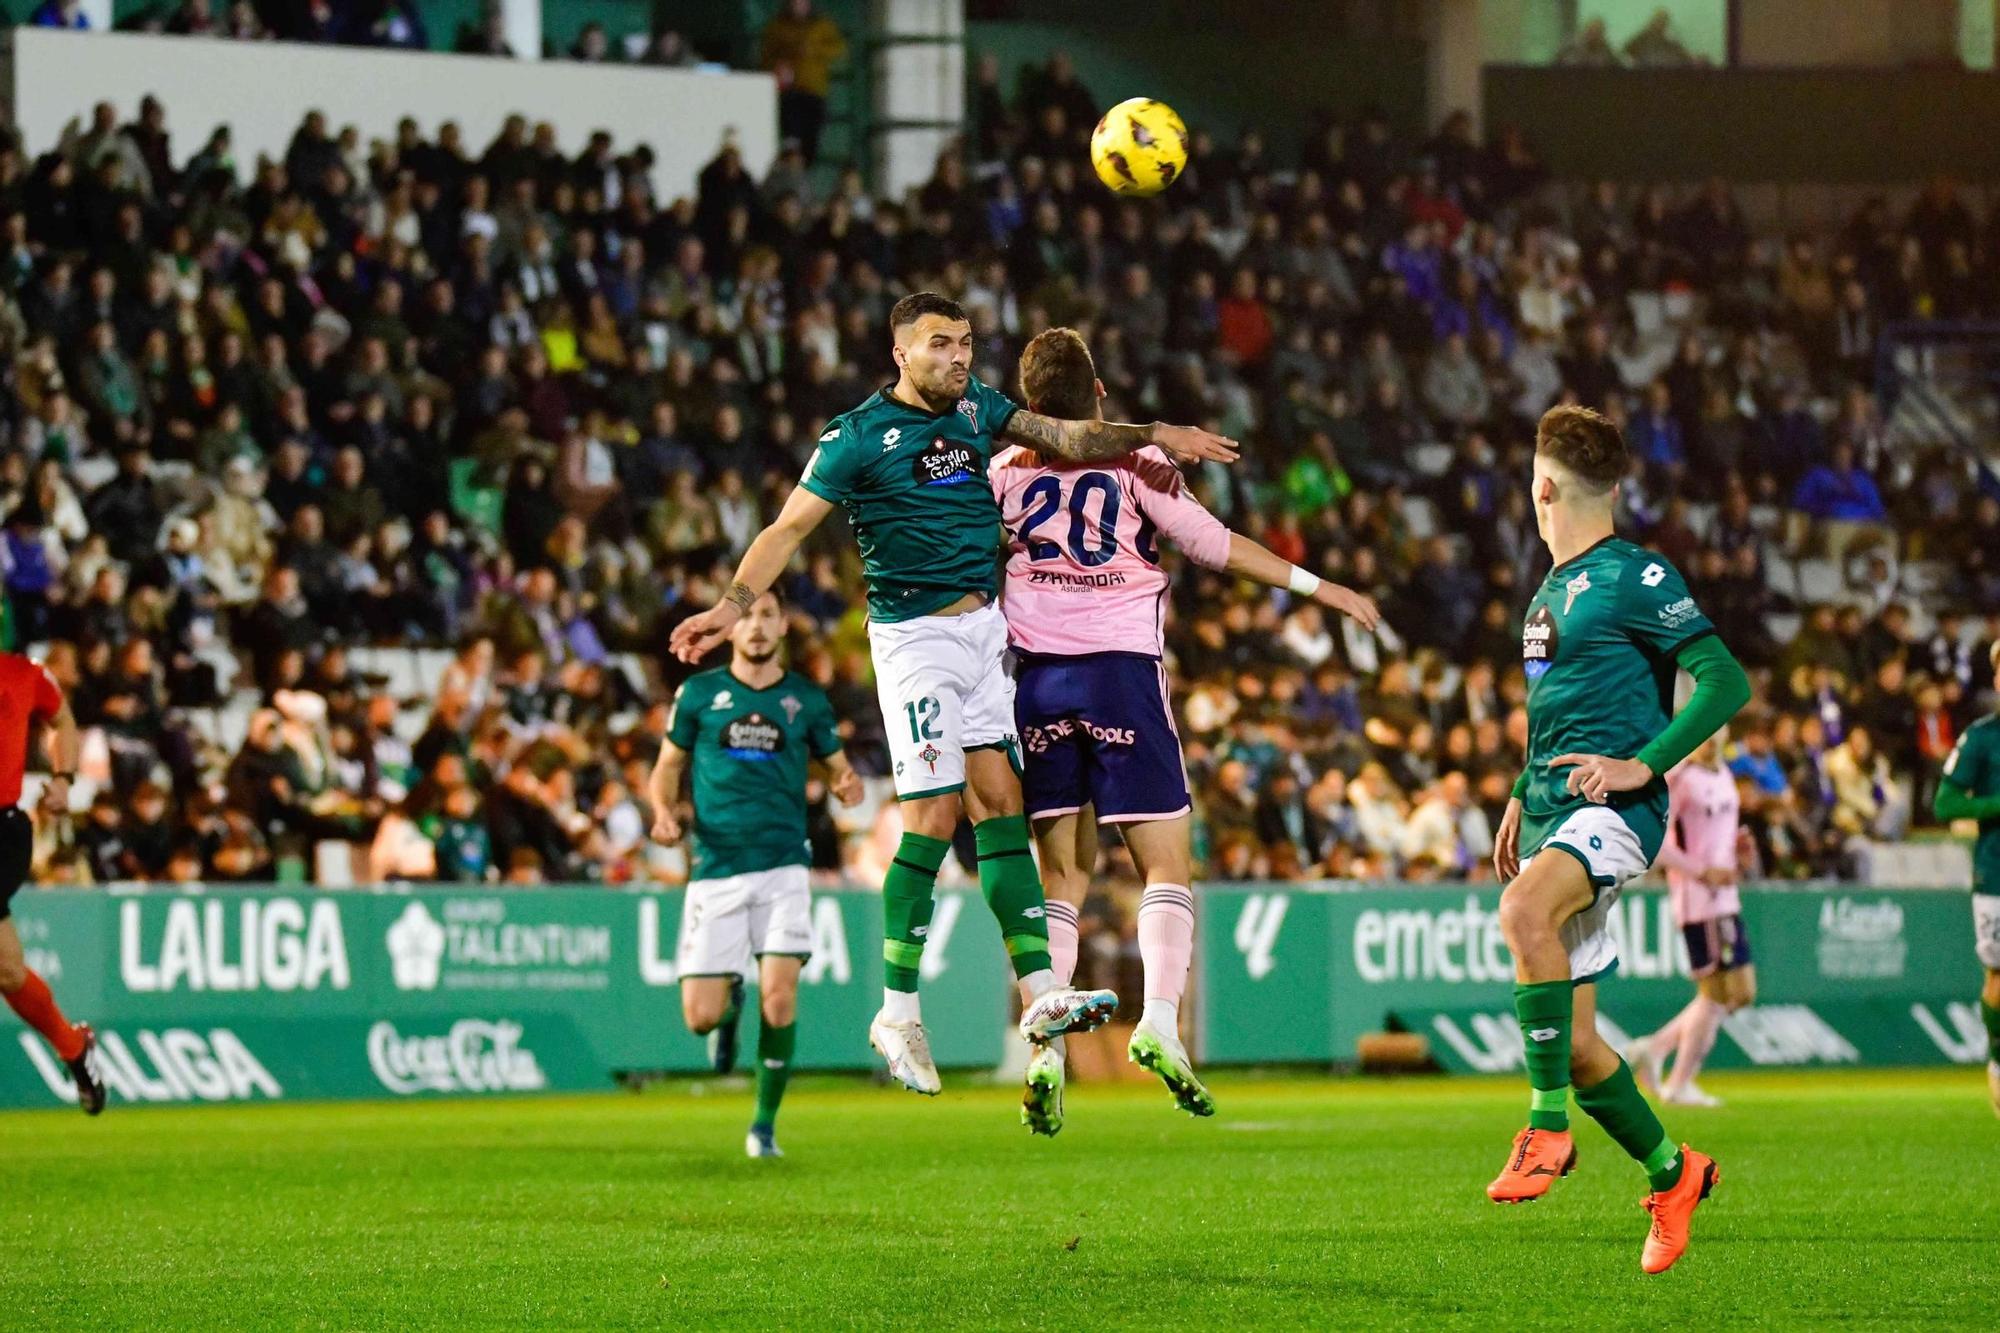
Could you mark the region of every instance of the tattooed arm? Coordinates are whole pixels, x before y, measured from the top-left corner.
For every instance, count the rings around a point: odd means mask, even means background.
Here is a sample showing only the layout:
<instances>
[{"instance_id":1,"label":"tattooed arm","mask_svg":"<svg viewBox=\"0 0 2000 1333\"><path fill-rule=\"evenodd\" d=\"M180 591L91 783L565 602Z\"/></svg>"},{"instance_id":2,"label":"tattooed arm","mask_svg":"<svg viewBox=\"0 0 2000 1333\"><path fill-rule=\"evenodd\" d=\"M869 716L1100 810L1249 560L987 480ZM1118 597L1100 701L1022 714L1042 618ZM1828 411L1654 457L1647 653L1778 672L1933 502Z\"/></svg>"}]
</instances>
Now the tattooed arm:
<instances>
[{"instance_id":1,"label":"tattooed arm","mask_svg":"<svg viewBox=\"0 0 2000 1333\"><path fill-rule=\"evenodd\" d=\"M694 663L725 641L731 629L761 594L775 584L804 540L832 510L832 504L802 485L792 491L777 519L759 533L744 553L729 587L716 605L676 625L670 636L670 650L683 662Z\"/></svg>"},{"instance_id":2,"label":"tattooed arm","mask_svg":"<svg viewBox=\"0 0 2000 1333\"><path fill-rule=\"evenodd\" d=\"M1146 425L1052 418L1023 409L1011 414L1003 431L1003 438L1073 462L1097 462L1123 457L1149 444L1157 445L1178 463L1207 461L1234 462L1239 452L1234 441L1197 429L1156 422Z\"/></svg>"}]
</instances>

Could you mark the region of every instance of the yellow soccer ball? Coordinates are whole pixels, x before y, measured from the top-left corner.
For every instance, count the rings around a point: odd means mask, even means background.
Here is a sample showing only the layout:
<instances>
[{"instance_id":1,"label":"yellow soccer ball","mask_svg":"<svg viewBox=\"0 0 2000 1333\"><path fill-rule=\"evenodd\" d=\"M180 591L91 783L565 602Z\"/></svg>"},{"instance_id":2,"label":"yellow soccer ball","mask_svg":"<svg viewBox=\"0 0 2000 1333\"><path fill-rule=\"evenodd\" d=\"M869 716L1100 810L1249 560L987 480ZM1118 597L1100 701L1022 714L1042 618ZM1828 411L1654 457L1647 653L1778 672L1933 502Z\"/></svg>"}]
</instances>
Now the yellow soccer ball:
<instances>
[{"instance_id":1,"label":"yellow soccer ball","mask_svg":"<svg viewBox=\"0 0 2000 1333\"><path fill-rule=\"evenodd\" d=\"M1189 153L1189 135L1181 117L1165 103L1147 98L1131 98L1113 107L1100 120L1092 133L1090 149L1093 166L1101 181L1115 193L1128 196L1150 196L1166 188L1184 171Z\"/></svg>"}]
</instances>

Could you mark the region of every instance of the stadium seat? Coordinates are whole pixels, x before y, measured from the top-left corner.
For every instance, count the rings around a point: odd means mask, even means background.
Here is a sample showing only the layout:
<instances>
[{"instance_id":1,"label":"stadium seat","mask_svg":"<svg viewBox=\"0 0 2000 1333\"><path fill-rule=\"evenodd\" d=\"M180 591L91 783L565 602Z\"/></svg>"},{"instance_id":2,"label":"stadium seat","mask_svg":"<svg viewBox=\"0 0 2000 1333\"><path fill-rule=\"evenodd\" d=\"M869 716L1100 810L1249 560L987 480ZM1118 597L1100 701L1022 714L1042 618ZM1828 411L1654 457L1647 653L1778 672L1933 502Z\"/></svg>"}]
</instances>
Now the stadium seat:
<instances>
[{"instance_id":1,"label":"stadium seat","mask_svg":"<svg viewBox=\"0 0 2000 1333\"><path fill-rule=\"evenodd\" d=\"M504 503L504 492L496 488L478 485L476 480L480 465L477 459L455 457L449 464L450 501L454 514L490 534L499 533Z\"/></svg>"}]
</instances>

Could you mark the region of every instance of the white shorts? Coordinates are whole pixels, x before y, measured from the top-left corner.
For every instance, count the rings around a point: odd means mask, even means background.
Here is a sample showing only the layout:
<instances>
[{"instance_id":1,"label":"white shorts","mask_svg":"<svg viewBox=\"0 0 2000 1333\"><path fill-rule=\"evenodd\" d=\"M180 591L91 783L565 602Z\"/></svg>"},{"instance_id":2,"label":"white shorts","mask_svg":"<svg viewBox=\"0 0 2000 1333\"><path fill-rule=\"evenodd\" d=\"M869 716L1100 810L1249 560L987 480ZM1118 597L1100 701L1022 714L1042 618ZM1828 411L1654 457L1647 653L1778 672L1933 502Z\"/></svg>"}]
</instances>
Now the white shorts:
<instances>
[{"instance_id":1,"label":"white shorts","mask_svg":"<svg viewBox=\"0 0 2000 1333\"><path fill-rule=\"evenodd\" d=\"M1561 929L1561 938L1569 954L1571 978L1578 984L1594 981L1610 971L1618 960L1617 946L1609 927L1612 911L1623 885L1646 871L1650 865L1637 836L1614 811L1602 806L1590 806L1570 814L1545 840L1535 854L1574 855L1586 868L1597 896L1589 907L1568 920ZM1522 860L1523 870L1535 858L1531 857Z\"/></svg>"},{"instance_id":2,"label":"white shorts","mask_svg":"<svg viewBox=\"0 0 2000 1333\"><path fill-rule=\"evenodd\" d=\"M1991 970L2000 970L2000 895L1985 893L1973 893L1971 897L1973 913L1976 955L1982 966Z\"/></svg>"},{"instance_id":3,"label":"white shorts","mask_svg":"<svg viewBox=\"0 0 2000 1333\"><path fill-rule=\"evenodd\" d=\"M997 606L989 605L962 615L922 617L902 622L870 622L868 626L878 693L898 797L905 800L960 791L965 784L965 751L981 749L1011 750L1015 742L1014 684L1005 667L1008 639L1005 619Z\"/></svg>"},{"instance_id":4,"label":"white shorts","mask_svg":"<svg viewBox=\"0 0 2000 1333\"><path fill-rule=\"evenodd\" d=\"M736 976L751 970L754 959L769 955L809 958L812 951L812 929L807 867L794 865L716 879L692 881L686 887L675 964L679 977Z\"/></svg>"}]
</instances>

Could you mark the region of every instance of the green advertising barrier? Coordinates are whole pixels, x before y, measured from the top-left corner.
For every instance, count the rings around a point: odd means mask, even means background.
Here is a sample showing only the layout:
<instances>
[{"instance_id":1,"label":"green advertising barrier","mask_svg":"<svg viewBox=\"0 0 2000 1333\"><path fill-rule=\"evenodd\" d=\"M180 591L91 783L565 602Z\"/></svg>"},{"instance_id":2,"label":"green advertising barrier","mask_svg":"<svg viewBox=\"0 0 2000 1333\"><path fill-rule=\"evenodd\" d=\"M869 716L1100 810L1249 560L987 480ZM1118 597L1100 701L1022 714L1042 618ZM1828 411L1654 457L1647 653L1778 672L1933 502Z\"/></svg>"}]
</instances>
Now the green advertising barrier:
<instances>
[{"instance_id":1,"label":"green advertising barrier","mask_svg":"<svg viewBox=\"0 0 2000 1333\"><path fill-rule=\"evenodd\" d=\"M69 1016L91 1022L100 1035L100 1065L115 1097L128 1103L478 1094L610 1087L614 1071L696 1072L705 1068L704 1043L684 1030L674 956L682 894L604 889L282 892L217 888L193 891L39 891L15 899L15 919L31 965L49 980ZM976 892L940 892L923 960L923 997L935 1057L941 1067L991 1067L1001 1060L1011 978L996 925ZM880 898L868 892L829 892L813 899L814 955L802 975L797 1067L860 1070L877 1064L865 1034L880 1001ZM43 1106L74 1099L66 1078L39 1037L19 1027L0 1033L0 1106Z\"/></svg>"},{"instance_id":2,"label":"green advertising barrier","mask_svg":"<svg viewBox=\"0 0 2000 1333\"><path fill-rule=\"evenodd\" d=\"M1512 960L1497 923L1498 888L1287 885L1208 887L1197 893L1201 966L1197 1009L1200 1058L1207 1064L1350 1063L1363 1035L1389 1030L1423 1034L1439 1064L1456 1071L1497 1072L1521 1067L1521 1040L1511 1006ZM1710 1063L1717 1066L1841 1064L1890 1066L1983 1061L1986 1041L1975 1003L1982 975L1973 955L1969 902L1964 890L1876 890L1855 886L1759 886L1744 891L1744 918L1758 972L1758 1003L1728 1018ZM1621 966L1598 987L1601 1029L1617 1044L1665 1024L1692 995L1685 950L1663 890L1641 889L1624 894L1613 913Z\"/></svg>"}]
</instances>

